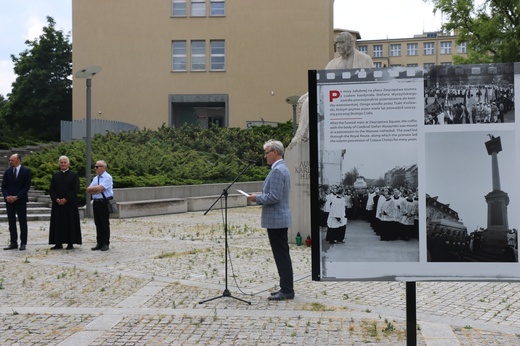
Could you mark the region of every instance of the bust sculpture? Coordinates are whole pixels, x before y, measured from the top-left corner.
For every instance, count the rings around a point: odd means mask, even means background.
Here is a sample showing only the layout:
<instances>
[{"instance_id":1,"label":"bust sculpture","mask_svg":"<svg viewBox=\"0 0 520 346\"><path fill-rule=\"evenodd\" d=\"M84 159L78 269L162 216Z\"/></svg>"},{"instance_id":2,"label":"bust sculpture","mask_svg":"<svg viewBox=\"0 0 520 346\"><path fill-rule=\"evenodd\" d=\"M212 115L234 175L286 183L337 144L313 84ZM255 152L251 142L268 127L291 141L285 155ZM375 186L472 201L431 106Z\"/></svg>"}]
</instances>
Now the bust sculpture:
<instances>
[{"instance_id":1,"label":"bust sculpture","mask_svg":"<svg viewBox=\"0 0 520 346\"><path fill-rule=\"evenodd\" d=\"M348 32L342 32L337 35L334 43L339 56L330 61L326 66L325 69L341 69L364 68L374 68L373 62L370 56L361 52L355 48L355 38ZM298 128L296 133L288 149L292 146L294 142L303 140L308 141L309 112L308 103L308 92L300 97L298 103L300 112Z\"/></svg>"},{"instance_id":2,"label":"bust sculpture","mask_svg":"<svg viewBox=\"0 0 520 346\"><path fill-rule=\"evenodd\" d=\"M341 69L364 68L370 68L374 67L371 57L361 52L355 48L355 41L353 36L348 32L342 32L337 35L335 42L336 52L340 55L328 63L325 69Z\"/></svg>"}]
</instances>

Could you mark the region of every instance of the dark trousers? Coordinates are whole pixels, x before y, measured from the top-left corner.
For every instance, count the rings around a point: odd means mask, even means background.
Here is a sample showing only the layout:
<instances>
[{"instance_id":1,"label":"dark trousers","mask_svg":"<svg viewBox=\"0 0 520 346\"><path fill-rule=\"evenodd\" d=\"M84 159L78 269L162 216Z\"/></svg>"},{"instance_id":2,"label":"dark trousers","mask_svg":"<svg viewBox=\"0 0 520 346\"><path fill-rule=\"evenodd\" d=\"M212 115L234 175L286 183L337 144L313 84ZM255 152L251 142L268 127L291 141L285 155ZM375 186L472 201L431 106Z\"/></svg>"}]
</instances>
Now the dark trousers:
<instances>
[{"instance_id":1,"label":"dark trousers","mask_svg":"<svg viewBox=\"0 0 520 346\"><path fill-rule=\"evenodd\" d=\"M282 228L280 229L267 229L269 239L274 258L280 279L280 288L283 293L294 293L293 284L293 272L292 263L289 251L288 238L288 228Z\"/></svg>"},{"instance_id":2,"label":"dark trousers","mask_svg":"<svg viewBox=\"0 0 520 346\"><path fill-rule=\"evenodd\" d=\"M6 203L6 209L8 217L10 237L10 244L17 244L18 235L17 234L16 216L18 216L18 221L20 225L20 242L22 246L27 244L28 229L27 220L27 202L19 200L13 203Z\"/></svg>"},{"instance_id":3,"label":"dark trousers","mask_svg":"<svg viewBox=\"0 0 520 346\"><path fill-rule=\"evenodd\" d=\"M96 239L98 245L109 245L110 241L110 227L108 206L108 202L102 201L97 201L95 200L93 204L94 220L96 227Z\"/></svg>"}]
</instances>

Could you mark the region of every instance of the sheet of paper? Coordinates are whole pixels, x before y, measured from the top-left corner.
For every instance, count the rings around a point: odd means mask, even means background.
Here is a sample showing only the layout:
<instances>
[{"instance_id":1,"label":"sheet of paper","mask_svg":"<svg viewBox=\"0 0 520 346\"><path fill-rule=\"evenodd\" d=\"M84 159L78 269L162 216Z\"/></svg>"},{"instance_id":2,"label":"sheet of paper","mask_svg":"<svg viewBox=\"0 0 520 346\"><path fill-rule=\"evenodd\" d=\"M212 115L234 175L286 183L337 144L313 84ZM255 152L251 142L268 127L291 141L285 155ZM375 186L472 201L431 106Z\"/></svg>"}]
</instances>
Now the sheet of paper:
<instances>
[{"instance_id":1,"label":"sheet of paper","mask_svg":"<svg viewBox=\"0 0 520 346\"><path fill-rule=\"evenodd\" d=\"M239 189L236 190L236 191L242 194L247 197L248 196L249 196L251 195Z\"/></svg>"}]
</instances>

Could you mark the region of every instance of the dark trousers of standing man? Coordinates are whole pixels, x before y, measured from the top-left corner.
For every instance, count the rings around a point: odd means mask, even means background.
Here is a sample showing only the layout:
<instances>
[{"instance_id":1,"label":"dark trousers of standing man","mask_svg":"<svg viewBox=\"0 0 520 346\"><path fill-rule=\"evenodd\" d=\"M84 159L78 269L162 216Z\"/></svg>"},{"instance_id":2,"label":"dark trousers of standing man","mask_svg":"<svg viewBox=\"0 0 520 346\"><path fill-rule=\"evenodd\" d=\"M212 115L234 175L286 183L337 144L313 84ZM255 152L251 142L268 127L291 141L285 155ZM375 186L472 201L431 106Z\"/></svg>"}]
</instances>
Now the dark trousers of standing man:
<instances>
[{"instance_id":1,"label":"dark trousers of standing man","mask_svg":"<svg viewBox=\"0 0 520 346\"><path fill-rule=\"evenodd\" d=\"M280 229L267 229L268 236L275 261L280 279L280 289L282 293L294 293L293 282L293 272L292 263L289 251L288 238L288 228L282 228Z\"/></svg>"},{"instance_id":2,"label":"dark trousers of standing man","mask_svg":"<svg viewBox=\"0 0 520 346\"><path fill-rule=\"evenodd\" d=\"M27 203L24 201L18 200L13 203L6 203L6 209L8 217L10 237L10 244L17 244L18 235L17 234L16 216L18 216L18 221L20 225L20 245L27 245L28 228L27 221Z\"/></svg>"},{"instance_id":3,"label":"dark trousers of standing man","mask_svg":"<svg viewBox=\"0 0 520 346\"><path fill-rule=\"evenodd\" d=\"M109 219L108 202L101 200L94 200L93 207L94 216L94 220L96 227L96 239L98 245L109 245L110 241L110 226Z\"/></svg>"}]
</instances>

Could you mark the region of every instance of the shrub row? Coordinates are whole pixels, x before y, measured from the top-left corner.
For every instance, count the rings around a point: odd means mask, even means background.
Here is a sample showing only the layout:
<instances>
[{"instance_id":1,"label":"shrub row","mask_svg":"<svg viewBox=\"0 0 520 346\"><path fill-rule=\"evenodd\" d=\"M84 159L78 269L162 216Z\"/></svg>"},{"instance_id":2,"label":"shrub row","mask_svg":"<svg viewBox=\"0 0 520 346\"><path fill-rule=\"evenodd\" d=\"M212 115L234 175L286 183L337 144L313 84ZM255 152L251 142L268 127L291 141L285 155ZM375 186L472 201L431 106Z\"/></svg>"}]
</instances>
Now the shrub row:
<instances>
[{"instance_id":1,"label":"shrub row","mask_svg":"<svg viewBox=\"0 0 520 346\"><path fill-rule=\"evenodd\" d=\"M212 127L208 129L186 125L179 128L162 127L157 130L146 129L139 131L112 133L94 136L91 143L91 169L97 160L105 160L108 165L107 171L114 177L114 188L222 183L233 181L246 166L244 159L256 160L262 157L262 144L269 139L279 139L286 147L292 139L292 122L281 124L277 127L263 126L246 129ZM73 141L60 144L29 156L24 161L24 165L30 167L33 173L33 187L47 191L49 187L52 174L58 169L58 158L62 155L68 156L71 162L71 167L81 176L80 201L85 201L86 175L86 141ZM252 166L239 177L238 181L258 181L264 179L270 169L266 166Z\"/></svg>"}]
</instances>

